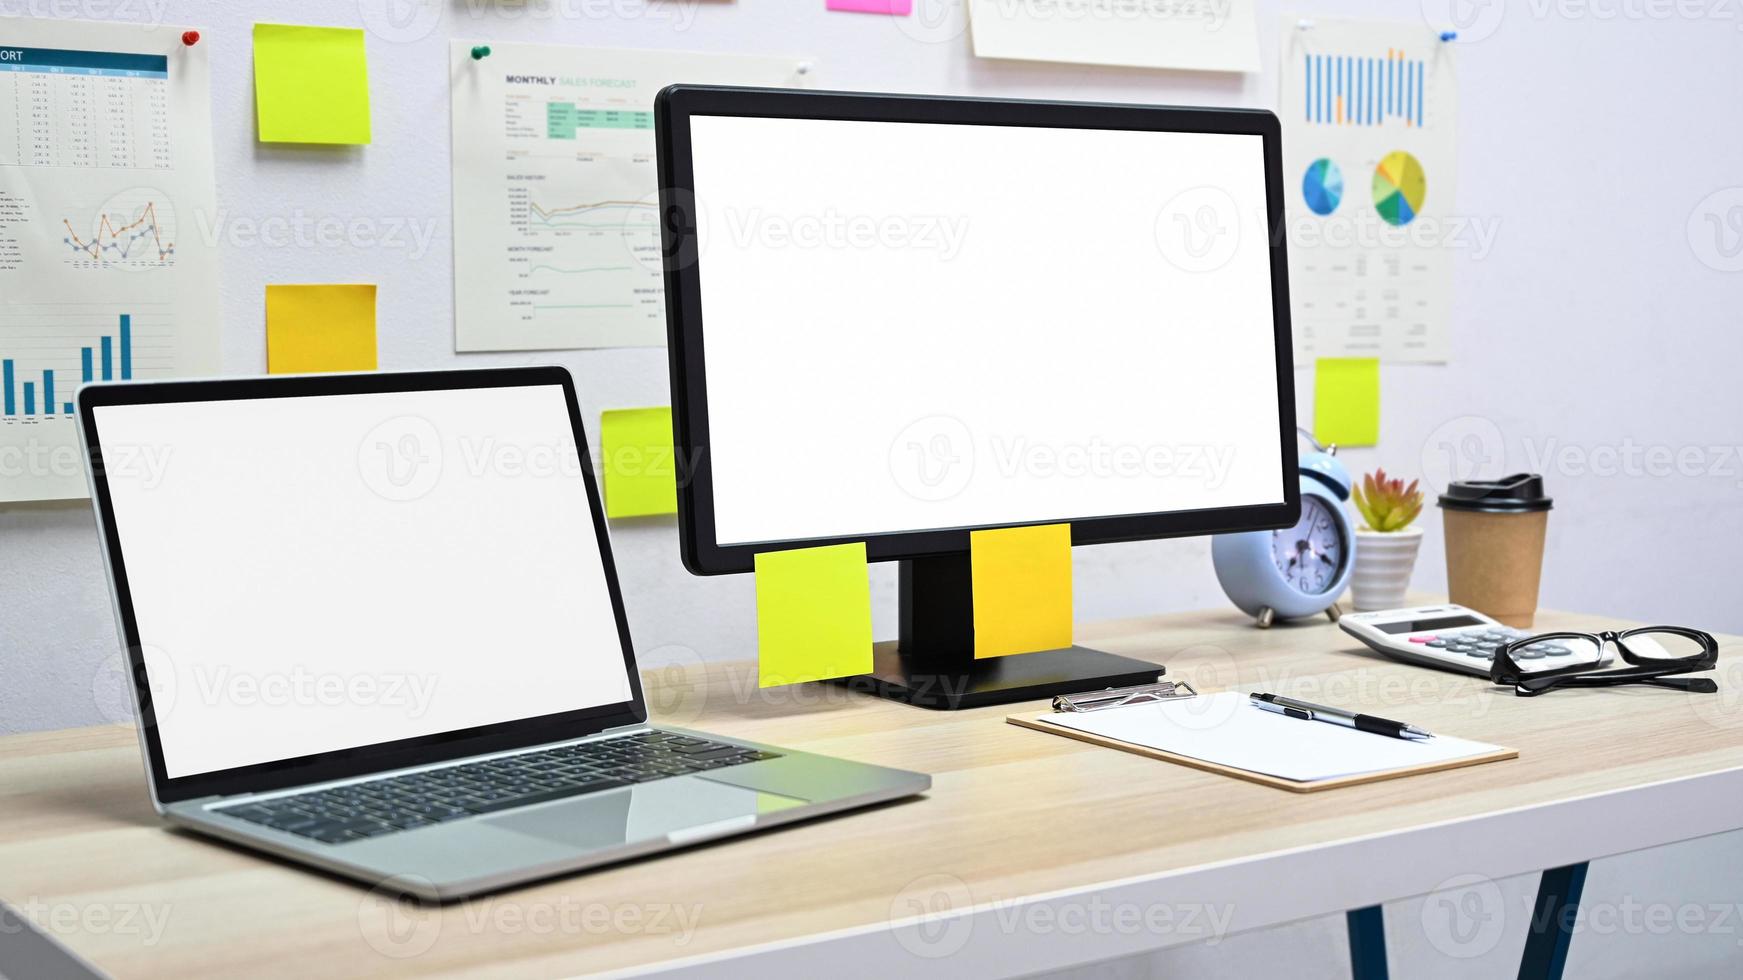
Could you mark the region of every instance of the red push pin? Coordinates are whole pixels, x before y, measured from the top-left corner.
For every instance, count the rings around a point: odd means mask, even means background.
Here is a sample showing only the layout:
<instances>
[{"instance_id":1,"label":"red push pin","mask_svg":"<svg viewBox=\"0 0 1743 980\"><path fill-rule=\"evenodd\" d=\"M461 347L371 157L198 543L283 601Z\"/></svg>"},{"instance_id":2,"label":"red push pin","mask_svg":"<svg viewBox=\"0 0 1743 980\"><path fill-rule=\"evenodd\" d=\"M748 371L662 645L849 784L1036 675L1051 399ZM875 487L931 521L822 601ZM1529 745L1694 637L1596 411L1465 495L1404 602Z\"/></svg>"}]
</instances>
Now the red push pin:
<instances>
[{"instance_id":1,"label":"red push pin","mask_svg":"<svg viewBox=\"0 0 1743 980\"><path fill-rule=\"evenodd\" d=\"M182 43L186 46L193 46L199 42L201 36L198 31L190 30L182 33L181 38Z\"/></svg>"}]
</instances>

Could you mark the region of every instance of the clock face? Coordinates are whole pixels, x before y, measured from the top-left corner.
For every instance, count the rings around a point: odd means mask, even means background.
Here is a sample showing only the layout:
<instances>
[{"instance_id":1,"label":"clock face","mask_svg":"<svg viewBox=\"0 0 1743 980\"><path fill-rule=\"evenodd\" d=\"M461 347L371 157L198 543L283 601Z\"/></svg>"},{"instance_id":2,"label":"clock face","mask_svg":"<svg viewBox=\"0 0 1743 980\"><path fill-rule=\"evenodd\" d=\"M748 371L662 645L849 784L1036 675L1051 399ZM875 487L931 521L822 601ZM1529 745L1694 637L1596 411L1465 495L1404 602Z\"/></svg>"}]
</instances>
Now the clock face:
<instances>
[{"instance_id":1,"label":"clock face","mask_svg":"<svg viewBox=\"0 0 1743 980\"><path fill-rule=\"evenodd\" d=\"M1305 594L1314 595L1324 593L1336 580L1344 560L1344 545L1338 523L1325 500L1314 495L1303 495L1301 517L1295 528L1272 531L1272 556L1285 581L1292 587Z\"/></svg>"}]
</instances>

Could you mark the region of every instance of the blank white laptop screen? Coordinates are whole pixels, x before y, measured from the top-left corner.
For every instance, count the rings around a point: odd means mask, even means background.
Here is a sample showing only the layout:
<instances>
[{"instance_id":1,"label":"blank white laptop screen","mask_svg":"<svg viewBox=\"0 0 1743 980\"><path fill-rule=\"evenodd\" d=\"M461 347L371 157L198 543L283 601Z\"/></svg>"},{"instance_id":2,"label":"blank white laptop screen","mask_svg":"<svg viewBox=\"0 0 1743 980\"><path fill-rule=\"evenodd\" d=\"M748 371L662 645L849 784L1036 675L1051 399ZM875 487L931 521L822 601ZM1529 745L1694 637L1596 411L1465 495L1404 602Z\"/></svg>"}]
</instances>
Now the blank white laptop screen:
<instances>
[{"instance_id":1,"label":"blank white laptop screen","mask_svg":"<svg viewBox=\"0 0 1743 980\"><path fill-rule=\"evenodd\" d=\"M694 116L691 125L716 540L722 545L1272 504L1285 501L1262 136L827 120Z\"/></svg>"},{"instance_id":2,"label":"blank white laptop screen","mask_svg":"<svg viewBox=\"0 0 1743 980\"><path fill-rule=\"evenodd\" d=\"M533 386L96 407L95 415L168 776L178 777L629 701L631 690L563 389Z\"/></svg>"}]
</instances>

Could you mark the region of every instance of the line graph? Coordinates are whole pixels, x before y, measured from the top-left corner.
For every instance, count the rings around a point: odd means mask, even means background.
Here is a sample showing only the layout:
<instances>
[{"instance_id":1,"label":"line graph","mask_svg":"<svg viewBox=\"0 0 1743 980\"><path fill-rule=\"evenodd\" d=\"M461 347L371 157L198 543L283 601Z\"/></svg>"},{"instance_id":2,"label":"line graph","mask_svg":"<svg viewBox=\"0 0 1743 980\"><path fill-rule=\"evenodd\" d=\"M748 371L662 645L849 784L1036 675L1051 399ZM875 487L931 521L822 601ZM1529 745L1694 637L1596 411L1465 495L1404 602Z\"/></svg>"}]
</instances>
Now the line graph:
<instances>
[{"instance_id":1,"label":"line graph","mask_svg":"<svg viewBox=\"0 0 1743 980\"><path fill-rule=\"evenodd\" d=\"M649 201L624 201L618 200L591 202L547 209L529 197L527 203L528 222L548 228L588 228L633 231L641 230L656 231L657 205Z\"/></svg>"},{"instance_id":2,"label":"line graph","mask_svg":"<svg viewBox=\"0 0 1743 980\"><path fill-rule=\"evenodd\" d=\"M575 275L604 272L622 272L633 271L634 267L626 265L616 266L598 266L583 268L569 269L543 264L537 264L530 267L527 271L529 275L543 272L564 275Z\"/></svg>"},{"instance_id":3,"label":"line graph","mask_svg":"<svg viewBox=\"0 0 1743 980\"><path fill-rule=\"evenodd\" d=\"M659 261L658 206L654 201L611 196L554 203L535 194L535 187L548 195L570 188L543 186L541 181L531 179L512 185L509 191L510 225L525 244L509 248L508 265L513 274L508 297L509 311L521 322L556 325L603 316L617 317L620 322L663 322L663 296ZM615 175L615 165L607 163L601 175Z\"/></svg>"},{"instance_id":4,"label":"line graph","mask_svg":"<svg viewBox=\"0 0 1743 980\"><path fill-rule=\"evenodd\" d=\"M61 217L65 235L62 242L68 249L68 262L76 268L147 270L173 266L175 255L175 218L172 208L159 201L157 193L148 189L135 189L114 195L92 213L89 230L82 234L70 217Z\"/></svg>"},{"instance_id":5,"label":"line graph","mask_svg":"<svg viewBox=\"0 0 1743 980\"><path fill-rule=\"evenodd\" d=\"M111 223L111 216L106 214L100 217L98 228L89 242L81 238L66 218L61 219L69 236L63 240L76 251L82 252L94 259L102 259L106 253L113 253L124 261L132 256L134 247L148 237L152 240L151 245L160 263L174 255L174 243L165 241L156 218L154 204L147 204L143 212L133 221L117 226Z\"/></svg>"}]
</instances>

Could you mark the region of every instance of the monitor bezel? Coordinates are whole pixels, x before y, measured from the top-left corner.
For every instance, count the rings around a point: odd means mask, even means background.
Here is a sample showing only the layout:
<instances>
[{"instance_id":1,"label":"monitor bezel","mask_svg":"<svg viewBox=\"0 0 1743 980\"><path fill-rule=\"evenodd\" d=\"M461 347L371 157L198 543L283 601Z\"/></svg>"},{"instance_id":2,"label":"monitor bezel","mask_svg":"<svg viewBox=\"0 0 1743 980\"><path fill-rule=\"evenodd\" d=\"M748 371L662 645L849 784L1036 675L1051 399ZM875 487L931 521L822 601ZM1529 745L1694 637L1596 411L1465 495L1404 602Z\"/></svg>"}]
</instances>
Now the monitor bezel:
<instances>
[{"instance_id":1,"label":"monitor bezel","mask_svg":"<svg viewBox=\"0 0 1743 980\"><path fill-rule=\"evenodd\" d=\"M689 208L695 197L690 119L698 115L1212 133L1262 137L1270 250L1283 500L1272 504L1080 518L1071 521L1073 546L1290 527L1298 520L1300 504L1292 345L1279 120L1270 111L828 92L674 84L659 92L655 105L660 212L675 445L679 462L678 523L682 563L695 575L751 572L758 552L864 541L869 562L966 553L971 530L1007 525L981 525L780 541L722 544L717 541L709 441L704 328L696 224Z\"/></svg>"},{"instance_id":2,"label":"monitor bezel","mask_svg":"<svg viewBox=\"0 0 1743 980\"><path fill-rule=\"evenodd\" d=\"M646 723L647 711L601 501L572 375L560 365L445 371L390 372L185 381L148 381L86 385L76 394L78 422L139 732L155 799L160 805L205 797L260 792L348 778L583 737L613 728ZM96 411L107 406L285 398L312 396L553 385L562 388L580 456L580 467L602 560L631 694L629 701L215 771L172 777L167 772L127 570L102 454Z\"/></svg>"}]
</instances>

